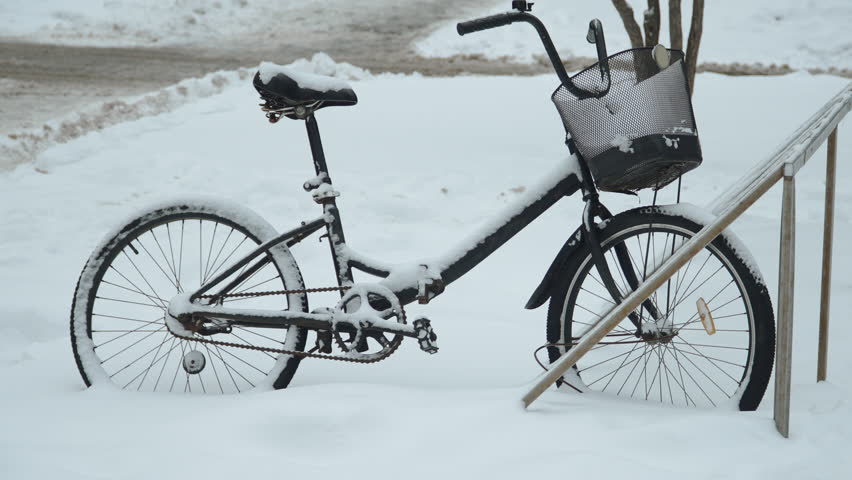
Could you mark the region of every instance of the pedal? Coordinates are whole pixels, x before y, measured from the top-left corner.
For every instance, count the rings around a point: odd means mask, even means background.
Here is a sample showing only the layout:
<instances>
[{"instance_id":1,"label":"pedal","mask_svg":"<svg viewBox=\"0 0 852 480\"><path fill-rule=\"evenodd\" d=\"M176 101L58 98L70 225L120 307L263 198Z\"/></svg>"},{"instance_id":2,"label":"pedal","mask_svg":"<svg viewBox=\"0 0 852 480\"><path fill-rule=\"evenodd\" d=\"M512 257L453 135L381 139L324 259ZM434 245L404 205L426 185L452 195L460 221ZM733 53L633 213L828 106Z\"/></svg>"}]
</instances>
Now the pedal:
<instances>
[{"instance_id":1,"label":"pedal","mask_svg":"<svg viewBox=\"0 0 852 480\"><path fill-rule=\"evenodd\" d=\"M424 352L431 354L437 353L438 349L436 342L437 336L432 329L430 320L427 318L418 318L413 323L414 330L420 347Z\"/></svg>"}]
</instances>

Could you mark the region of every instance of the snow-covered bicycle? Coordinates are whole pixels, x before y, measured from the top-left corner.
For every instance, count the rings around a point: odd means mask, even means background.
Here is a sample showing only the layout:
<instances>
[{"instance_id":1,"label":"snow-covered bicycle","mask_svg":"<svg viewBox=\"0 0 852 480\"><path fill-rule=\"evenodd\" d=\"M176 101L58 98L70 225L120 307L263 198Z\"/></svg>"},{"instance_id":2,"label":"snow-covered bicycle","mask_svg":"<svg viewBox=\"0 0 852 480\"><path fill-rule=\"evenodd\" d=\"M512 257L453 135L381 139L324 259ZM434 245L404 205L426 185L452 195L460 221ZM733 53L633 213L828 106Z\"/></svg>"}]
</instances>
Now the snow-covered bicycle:
<instances>
[{"instance_id":1,"label":"snow-covered bicycle","mask_svg":"<svg viewBox=\"0 0 852 480\"><path fill-rule=\"evenodd\" d=\"M612 215L600 202L598 190L628 192L668 185L702 162L681 52L659 47L632 49L608 57L600 21L592 20L586 40L596 45L599 62L569 78L542 22L530 13L526 2L514 1L514 11L457 24L461 35L523 21L536 28L561 83L552 96L568 133L569 160L520 201L449 252L428 261L393 267L358 253L348 246L315 115L320 108L356 104L356 93L342 81L264 63L253 80L271 123L283 118L305 121L316 173L303 187L323 209L323 214L281 234L246 208L211 200L192 200L151 207L106 237L86 263L76 287L71 314L71 339L77 365L86 385L109 384L131 390L221 393L287 386L304 357L373 364L390 356L407 336L416 340L424 352L437 352L437 338L427 317L408 321L403 306L415 301L428 303L561 199L579 192L585 204L582 223L561 248L525 308L538 308L549 300L546 335L550 361L554 361L580 339L590 324L622 299L703 226L702 213L687 205L647 206ZM744 411L758 407L772 370L774 337L773 312L767 289L747 251L728 231L716 239L618 326L560 382L581 390L595 390L678 405L735 405ZM338 281L334 287L307 288L290 248L318 232L325 232ZM309 309L308 294L339 290L337 305ZM378 278L375 283L354 282L354 269Z\"/></svg>"}]
</instances>

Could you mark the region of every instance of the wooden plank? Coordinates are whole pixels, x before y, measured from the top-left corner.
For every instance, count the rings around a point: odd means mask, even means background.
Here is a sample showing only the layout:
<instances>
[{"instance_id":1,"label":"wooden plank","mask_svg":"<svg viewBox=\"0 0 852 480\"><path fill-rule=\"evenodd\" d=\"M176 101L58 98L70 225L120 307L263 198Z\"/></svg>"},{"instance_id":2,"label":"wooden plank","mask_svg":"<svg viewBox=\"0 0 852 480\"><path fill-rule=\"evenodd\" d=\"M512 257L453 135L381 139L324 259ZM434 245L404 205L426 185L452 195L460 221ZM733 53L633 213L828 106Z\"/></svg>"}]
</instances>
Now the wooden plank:
<instances>
[{"instance_id":1,"label":"wooden plank","mask_svg":"<svg viewBox=\"0 0 852 480\"><path fill-rule=\"evenodd\" d=\"M833 228L835 197L836 172L837 127L828 138L827 153L826 181L823 248L820 305L817 377L817 381L825 381L827 376L827 357L829 334L829 319L833 239Z\"/></svg>"},{"instance_id":2,"label":"wooden plank","mask_svg":"<svg viewBox=\"0 0 852 480\"><path fill-rule=\"evenodd\" d=\"M791 385L792 346L795 266L795 178L792 171L789 176L785 175L783 182L779 269L778 306L778 318L777 322L774 417L777 430L786 438L789 434L789 420Z\"/></svg>"}]
</instances>

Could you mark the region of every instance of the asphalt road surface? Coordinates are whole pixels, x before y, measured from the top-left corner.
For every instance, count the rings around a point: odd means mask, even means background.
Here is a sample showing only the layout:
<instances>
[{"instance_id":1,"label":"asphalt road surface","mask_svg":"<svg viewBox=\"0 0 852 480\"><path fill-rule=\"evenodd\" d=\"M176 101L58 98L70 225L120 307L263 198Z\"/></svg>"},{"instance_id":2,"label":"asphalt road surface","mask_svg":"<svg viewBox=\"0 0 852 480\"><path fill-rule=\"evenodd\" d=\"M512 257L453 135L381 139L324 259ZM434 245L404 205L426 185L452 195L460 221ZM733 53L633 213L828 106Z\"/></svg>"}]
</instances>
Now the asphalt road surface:
<instances>
[{"instance_id":1,"label":"asphalt road surface","mask_svg":"<svg viewBox=\"0 0 852 480\"><path fill-rule=\"evenodd\" d=\"M411 50L411 43L439 22L459 17L472 10L492 3L487 0L465 1L463 9L451 0L422 0L415 2L351 1L329 2L335 6L331 12L308 2L304 11L280 21L265 19L254 32L244 32L235 38L220 38L215 41L186 46L127 48L79 47L0 40L0 135L40 127L45 121L65 115L85 105L152 91L188 78L203 75L212 71L256 65L263 60L285 63L323 51L338 61L345 61L373 71L409 72L418 71L424 74L452 74L462 71L489 73L531 73L522 70L541 70L540 66L507 65L475 59L452 62L419 58Z\"/></svg>"}]
</instances>

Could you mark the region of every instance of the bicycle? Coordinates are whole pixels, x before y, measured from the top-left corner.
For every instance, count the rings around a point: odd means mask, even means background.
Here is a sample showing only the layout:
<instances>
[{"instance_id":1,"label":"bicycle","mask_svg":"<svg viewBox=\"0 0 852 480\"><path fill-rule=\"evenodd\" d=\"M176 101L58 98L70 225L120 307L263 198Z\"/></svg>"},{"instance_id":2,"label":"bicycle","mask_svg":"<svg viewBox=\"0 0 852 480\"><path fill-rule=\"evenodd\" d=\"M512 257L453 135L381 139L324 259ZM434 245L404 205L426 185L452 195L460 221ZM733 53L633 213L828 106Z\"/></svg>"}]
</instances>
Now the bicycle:
<instances>
[{"instance_id":1,"label":"bicycle","mask_svg":"<svg viewBox=\"0 0 852 480\"><path fill-rule=\"evenodd\" d=\"M270 123L284 117L305 122L316 175L302 186L324 210L322 215L280 234L261 218L243 207L206 199L153 206L107 236L88 260L77 283L71 310L71 340L76 363L86 385L111 384L125 389L217 393L286 387L304 357L373 364L390 356L406 337L415 339L424 352L437 353L437 337L427 317L408 322L403 306L413 302L427 304L561 199L580 192L585 203L582 222L559 251L525 307L532 310L549 301L545 346L551 363L577 342L591 322L616 304L702 226L701 215L685 205L649 205L612 215L600 201L599 191L630 192L669 185L702 161L681 52L660 47L633 49L608 56L601 22L592 20L586 39L596 45L598 62L569 78L546 29L525 1L513 1L513 11L457 24L460 36L521 21L535 27L561 84L551 96L565 124L570 156L557 173L468 241L428 263L391 268L348 247L314 112L324 107L354 105L358 97L345 82L263 63L253 80ZM619 325L559 382L580 391L595 390L686 406L733 404L745 411L759 405L771 374L774 352L773 310L767 289L746 249L726 231ZM307 289L290 248L324 229L338 285ZM309 310L308 294L339 290L341 298L335 306ZM355 283L353 270L379 278L376 283Z\"/></svg>"}]
</instances>

